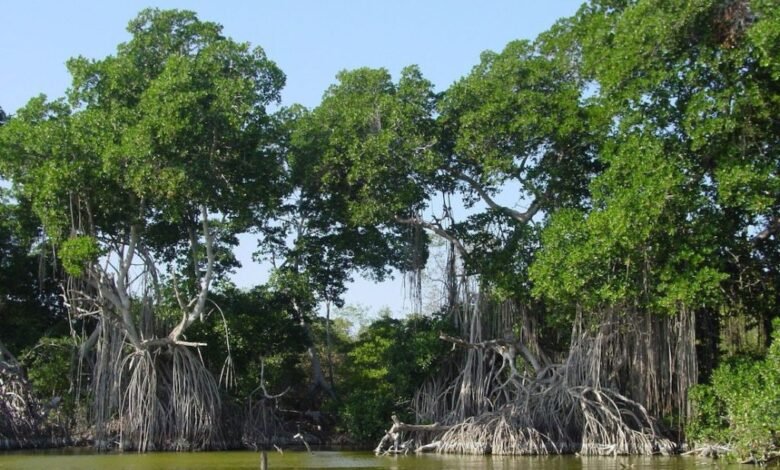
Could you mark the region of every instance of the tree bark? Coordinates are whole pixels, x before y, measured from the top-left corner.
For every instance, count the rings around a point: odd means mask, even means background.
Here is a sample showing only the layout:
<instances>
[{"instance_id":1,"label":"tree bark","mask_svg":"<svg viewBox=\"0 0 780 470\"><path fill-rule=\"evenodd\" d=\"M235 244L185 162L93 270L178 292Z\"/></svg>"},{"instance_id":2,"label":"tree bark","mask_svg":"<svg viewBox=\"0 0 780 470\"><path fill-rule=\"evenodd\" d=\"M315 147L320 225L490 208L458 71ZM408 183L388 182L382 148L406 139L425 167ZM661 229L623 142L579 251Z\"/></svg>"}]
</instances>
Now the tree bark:
<instances>
[{"instance_id":1,"label":"tree bark","mask_svg":"<svg viewBox=\"0 0 780 470\"><path fill-rule=\"evenodd\" d=\"M440 332L440 339L470 349L475 349L479 350L490 349L503 357L509 362L513 372L517 372L514 365L514 360L518 351L523 357L538 374L543 368L540 362L527 347L518 341L496 339L473 343L468 342L460 338L453 337L442 332Z\"/></svg>"}]
</instances>

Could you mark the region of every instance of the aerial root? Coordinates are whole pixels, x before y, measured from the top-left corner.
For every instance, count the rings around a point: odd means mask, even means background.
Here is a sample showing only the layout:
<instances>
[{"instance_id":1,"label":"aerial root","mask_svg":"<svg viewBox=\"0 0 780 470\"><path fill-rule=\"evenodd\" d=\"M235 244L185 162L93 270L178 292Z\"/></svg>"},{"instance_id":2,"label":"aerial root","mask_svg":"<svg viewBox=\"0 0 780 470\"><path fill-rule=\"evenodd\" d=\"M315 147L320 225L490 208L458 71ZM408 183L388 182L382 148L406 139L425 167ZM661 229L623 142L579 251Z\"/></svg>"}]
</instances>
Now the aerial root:
<instances>
[{"instance_id":1,"label":"aerial root","mask_svg":"<svg viewBox=\"0 0 780 470\"><path fill-rule=\"evenodd\" d=\"M528 382L516 400L492 412L470 417L449 426L415 426L396 422L377 448L376 453L397 452L398 443L402 441L406 447L417 441L415 448L402 450L433 451L444 453L511 455L543 455L579 452L584 455L670 454L677 450L676 444L661 434L654 420L640 404L612 390L585 386L567 386L562 374L552 374L547 377ZM424 440L419 436L424 431L428 439Z\"/></svg>"},{"instance_id":2,"label":"aerial root","mask_svg":"<svg viewBox=\"0 0 780 470\"><path fill-rule=\"evenodd\" d=\"M516 421L511 412L498 412L470 418L458 424L441 436L437 451L444 453L479 454L512 455L545 455L551 453L558 453L557 446L545 435L532 427L524 426Z\"/></svg>"},{"instance_id":3,"label":"aerial root","mask_svg":"<svg viewBox=\"0 0 780 470\"><path fill-rule=\"evenodd\" d=\"M159 449L182 450L214 448L219 435L219 416L221 404L217 383L198 357L187 346L173 345L167 350L139 350L125 356L123 369L127 370L128 381L120 408L121 421L120 440L122 447L143 451Z\"/></svg>"}]
</instances>

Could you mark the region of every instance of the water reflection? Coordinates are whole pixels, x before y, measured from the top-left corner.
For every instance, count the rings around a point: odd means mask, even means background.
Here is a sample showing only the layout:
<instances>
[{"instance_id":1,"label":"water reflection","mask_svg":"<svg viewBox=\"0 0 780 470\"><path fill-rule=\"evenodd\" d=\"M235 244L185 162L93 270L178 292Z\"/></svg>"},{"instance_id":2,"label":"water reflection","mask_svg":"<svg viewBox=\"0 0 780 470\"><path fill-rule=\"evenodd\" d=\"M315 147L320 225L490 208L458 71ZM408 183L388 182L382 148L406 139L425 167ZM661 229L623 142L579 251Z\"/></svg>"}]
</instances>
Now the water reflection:
<instances>
[{"instance_id":1,"label":"water reflection","mask_svg":"<svg viewBox=\"0 0 780 470\"><path fill-rule=\"evenodd\" d=\"M372 453L358 452L328 452L316 451L310 454L302 452L269 453L269 470L290 469L324 469L447 470L588 470L603 469L608 470L653 469L690 470L704 466L726 469L737 468L753 469L751 467L691 457L621 457L615 458L563 456L541 457L492 457L437 455L386 457L375 457ZM255 452L150 453L146 454L95 454L82 451L61 451L0 453L0 469L63 470L90 469L146 470L214 470L258 469L260 464L259 454Z\"/></svg>"}]
</instances>

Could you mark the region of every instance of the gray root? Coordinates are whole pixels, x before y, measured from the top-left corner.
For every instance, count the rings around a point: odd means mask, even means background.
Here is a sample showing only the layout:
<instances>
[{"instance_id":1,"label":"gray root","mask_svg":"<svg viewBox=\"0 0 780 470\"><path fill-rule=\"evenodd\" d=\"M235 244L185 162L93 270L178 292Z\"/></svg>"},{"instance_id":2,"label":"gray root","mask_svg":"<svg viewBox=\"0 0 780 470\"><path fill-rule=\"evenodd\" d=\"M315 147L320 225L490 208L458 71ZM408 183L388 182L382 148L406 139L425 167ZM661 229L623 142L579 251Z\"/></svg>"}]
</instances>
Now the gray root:
<instances>
[{"instance_id":1,"label":"gray root","mask_svg":"<svg viewBox=\"0 0 780 470\"><path fill-rule=\"evenodd\" d=\"M665 436L651 413L639 402L607 385L614 379L608 372L609 363L602 365L604 356L612 353L613 335L626 334L611 323L595 330L575 328L574 340L567 355L553 365L539 352L530 335L521 332L519 340L511 331L519 319L508 317L490 328L490 334L500 333L503 339L482 340L484 321L467 312L462 323L462 333L468 340L444 334L440 338L463 350L463 363L452 365L450 375L445 371L430 380L420 389L413 403L419 422L437 422L433 425L411 425L399 422L397 417L375 450L378 454L434 451L441 453L524 455L579 453L584 455L667 454L678 451L677 444ZM478 297L472 304L479 304Z\"/></svg>"},{"instance_id":2,"label":"gray root","mask_svg":"<svg viewBox=\"0 0 780 470\"><path fill-rule=\"evenodd\" d=\"M141 450L166 449L176 450L213 448L221 446L219 422L221 406L217 382L202 362L199 355L191 350L206 344L183 339L185 332L195 321L204 319L215 264L214 239L205 206L199 212L202 243L206 253L201 260L196 252L197 239L192 247L195 264L202 266L200 281L191 296L181 292L174 276L173 285L181 313L176 325L167 324L155 314L160 301L158 264L149 248L144 246L141 225L133 225L127 235L120 239L103 240L111 249L100 265L96 263L88 267L82 283L70 279L66 299L70 315L96 326L83 342L79 351L79 371L84 364L92 366L91 413L90 420L94 430L95 444L99 447L109 447L117 437L119 446Z\"/></svg>"},{"instance_id":3,"label":"gray root","mask_svg":"<svg viewBox=\"0 0 780 470\"><path fill-rule=\"evenodd\" d=\"M0 342L0 439L6 439L22 447L28 441L40 436L42 418L37 402L32 395L30 384L27 380L20 365L5 347Z\"/></svg>"}]
</instances>

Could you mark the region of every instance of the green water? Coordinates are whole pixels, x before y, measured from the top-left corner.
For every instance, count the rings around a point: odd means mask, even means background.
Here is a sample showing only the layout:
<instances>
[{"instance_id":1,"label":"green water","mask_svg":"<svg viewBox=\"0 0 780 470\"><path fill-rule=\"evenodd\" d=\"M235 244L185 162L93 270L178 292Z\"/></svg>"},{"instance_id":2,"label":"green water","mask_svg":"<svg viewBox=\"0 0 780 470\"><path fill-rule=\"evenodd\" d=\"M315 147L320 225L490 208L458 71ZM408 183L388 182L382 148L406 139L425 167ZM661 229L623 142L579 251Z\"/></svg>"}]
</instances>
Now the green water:
<instances>
[{"instance_id":1,"label":"green water","mask_svg":"<svg viewBox=\"0 0 780 470\"><path fill-rule=\"evenodd\" d=\"M438 455L395 457L377 457L367 452L324 452L316 451L310 454L304 452L268 453L268 470L289 469L333 469L442 470L447 469L462 470L479 469L502 470L507 469L561 470L600 469L660 469L691 470L705 468L753 468L748 466L729 465L711 460L691 457L621 457L617 458L560 456L550 457L489 457ZM89 469L132 470L197 470L260 469L260 457L258 453L249 451L229 452L118 454L97 454L69 451L47 451L38 453L28 452L16 452L0 453L0 469L53 470Z\"/></svg>"}]
</instances>

